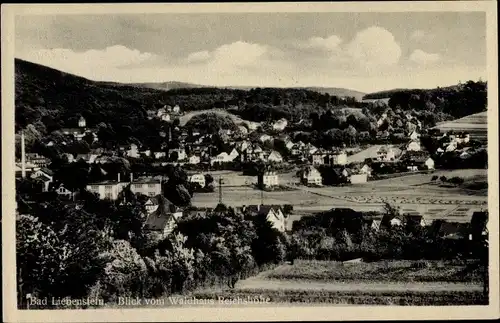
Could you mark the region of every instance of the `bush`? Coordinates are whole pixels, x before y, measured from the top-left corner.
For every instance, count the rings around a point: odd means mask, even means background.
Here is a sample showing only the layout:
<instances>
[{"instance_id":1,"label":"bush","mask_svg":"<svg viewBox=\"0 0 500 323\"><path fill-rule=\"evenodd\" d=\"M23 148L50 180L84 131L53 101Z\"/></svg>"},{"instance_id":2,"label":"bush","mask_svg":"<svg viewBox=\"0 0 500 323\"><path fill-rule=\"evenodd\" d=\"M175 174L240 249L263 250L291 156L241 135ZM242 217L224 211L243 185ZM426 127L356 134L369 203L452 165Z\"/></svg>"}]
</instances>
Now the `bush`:
<instances>
[{"instance_id":1,"label":"bush","mask_svg":"<svg viewBox=\"0 0 500 323\"><path fill-rule=\"evenodd\" d=\"M431 181L436 181L438 178L437 174L436 176L435 174L433 177L432 175Z\"/></svg>"},{"instance_id":2,"label":"bush","mask_svg":"<svg viewBox=\"0 0 500 323\"><path fill-rule=\"evenodd\" d=\"M446 176L441 176L440 179L440 181L444 182L448 181L447 180Z\"/></svg>"}]
</instances>

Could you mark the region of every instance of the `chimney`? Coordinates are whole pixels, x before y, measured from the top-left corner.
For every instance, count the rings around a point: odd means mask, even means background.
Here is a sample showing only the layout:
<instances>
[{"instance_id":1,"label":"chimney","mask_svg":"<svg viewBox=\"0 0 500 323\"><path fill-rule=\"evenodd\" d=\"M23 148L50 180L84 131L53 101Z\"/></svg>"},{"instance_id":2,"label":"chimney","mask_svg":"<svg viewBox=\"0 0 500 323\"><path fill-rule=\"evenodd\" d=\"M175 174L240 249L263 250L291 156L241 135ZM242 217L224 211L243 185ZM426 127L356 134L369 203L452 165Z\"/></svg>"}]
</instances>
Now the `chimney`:
<instances>
[{"instance_id":1,"label":"chimney","mask_svg":"<svg viewBox=\"0 0 500 323\"><path fill-rule=\"evenodd\" d=\"M21 130L21 154L22 174L22 178L25 178L26 176L26 167L25 146L25 141L24 130Z\"/></svg>"},{"instance_id":2,"label":"chimney","mask_svg":"<svg viewBox=\"0 0 500 323\"><path fill-rule=\"evenodd\" d=\"M121 181L121 175L122 174L118 173L117 178L118 183L122 182Z\"/></svg>"},{"instance_id":3,"label":"chimney","mask_svg":"<svg viewBox=\"0 0 500 323\"><path fill-rule=\"evenodd\" d=\"M130 182L134 181L133 180L133 173L130 173Z\"/></svg>"}]
</instances>

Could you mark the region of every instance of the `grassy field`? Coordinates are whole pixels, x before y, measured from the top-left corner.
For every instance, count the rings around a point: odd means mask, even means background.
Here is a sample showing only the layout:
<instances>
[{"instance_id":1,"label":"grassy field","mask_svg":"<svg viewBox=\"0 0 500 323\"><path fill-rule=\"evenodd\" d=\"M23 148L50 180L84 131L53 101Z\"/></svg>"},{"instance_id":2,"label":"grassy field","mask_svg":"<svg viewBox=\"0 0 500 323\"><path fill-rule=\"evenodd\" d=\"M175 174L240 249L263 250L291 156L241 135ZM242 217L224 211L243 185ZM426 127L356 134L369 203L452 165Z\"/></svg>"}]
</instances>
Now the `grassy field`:
<instances>
[{"instance_id":1,"label":"grassy field","mask_svg":"<svg viewBox=\"0 0 500 323\"><path fill-rule=\"evenodd\" d=\"M297 260L293 265L281 266L274 270L267 273L265 277L270 279L289 280L308 280L330 282L358 282L362 281L371 282L460 282L481 283L481 274L477 264L461 265L443 261L384 261L369 263L355 263L351 264L331 261L311 261Z\"/></svg>"},{"instance_id":2,"label":"grassy field","mask_svg":"<svg viewBox=\"0 0 500 323\"><path fill-rule=\"evenodd\" d=\"M383 145L373 145L369 147L348 157L348 163L356 163L363 162L368 158L375 158L377 157L377 153L379 149ZM393 149L396 155L396 159L401 153L401 151L399 148L393 147Z\"/></svg>"},{"instance_id":3,"label":"grassy field","mask_svg":"<svg viewBox=\"0 0 500 323\"><path fill-rule=\"evenodd\" d=\"M235 299L269 298L272 304L294 303L301 304L313 303L350 305L360 304L369 305L460 305L487 304L487 300L483 295L481 282L478 270L471 267L454 265L440 261L420 263L409 261L398 261L380 262L368 264L363 263L342 265L336 262L320 261L297 261L292 265L283 265L239 282L233 290L215 290L196 292L193 296L203 299L216 299L220 297Z\"/></svg>"},{"instance_id":4,"label":"grassy field","mask_svg":"<svg viewBox=\"0 0 500 323\"><path fill-rule=\"evenodd\" d=\"M483 140L487 140L487 112L483 112L471 115L455 120L438 124L435 128L440 129L443 133L451 130L456 132L465 131L470 134L472 139Z\"/></svg>"}]
</instances>

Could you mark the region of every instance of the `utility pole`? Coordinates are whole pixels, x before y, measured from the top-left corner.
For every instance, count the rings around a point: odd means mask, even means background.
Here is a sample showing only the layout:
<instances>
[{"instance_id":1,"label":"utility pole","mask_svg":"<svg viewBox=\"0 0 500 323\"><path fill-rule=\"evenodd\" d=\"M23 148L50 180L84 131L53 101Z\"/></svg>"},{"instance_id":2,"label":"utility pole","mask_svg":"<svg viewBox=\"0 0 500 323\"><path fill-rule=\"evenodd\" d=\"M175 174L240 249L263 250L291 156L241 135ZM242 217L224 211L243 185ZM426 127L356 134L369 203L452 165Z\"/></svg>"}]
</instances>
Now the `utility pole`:
<instances>
[{"instance_id":1,"label":"utility pole","mask_svg":"<svg viewBox=\"0 0 500 323\"><path fill-rule=\"evenodd\" d=\"M264 202L264 188L261 189L261 195L260 193L261 197L260 195L261 199L261 205L264 205L263 200Z\"/></svg>"},{"instance_id":2,"label":"utility pole","mask_svg":"<svg viewBox=\"0 0 500 323\"><path fill-rule=\"evenodd\" d=\"M222 178L220 176L219 179L219 204L222 204L222 184L224 183Z\"/></svg>"},{"instance_id":3,"label":"utility pole","mask_svg":"<svg viewBox=\"0 0 500 323\"><path fill-rule=\"evenodd\" d=\"M25 178L26 176L26 165L25 146L25 139L24 130L21 130L21 156L22 178Z\"/></svg>"}]
</instances>

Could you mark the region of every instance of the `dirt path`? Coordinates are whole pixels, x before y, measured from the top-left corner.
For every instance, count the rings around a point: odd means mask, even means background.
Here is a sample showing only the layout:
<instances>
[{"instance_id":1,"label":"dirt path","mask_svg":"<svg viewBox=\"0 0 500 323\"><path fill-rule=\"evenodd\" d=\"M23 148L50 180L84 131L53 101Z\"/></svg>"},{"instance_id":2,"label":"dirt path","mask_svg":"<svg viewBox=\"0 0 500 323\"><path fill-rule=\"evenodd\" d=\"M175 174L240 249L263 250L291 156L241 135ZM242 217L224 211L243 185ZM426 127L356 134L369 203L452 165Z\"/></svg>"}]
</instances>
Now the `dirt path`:
<instances>
[{"instance_id":1,"label":"dirt path","mask_svg":"<svg viewBox=\"0 0 500 323\"><path fill-rule=\"evenodd\" d=\"M417 291L421 292L442 291L481 291L483 287L479 284L456 283L440 282L427 282L423 283L417 282L385 282L381 283L357 282L324 282L310 281L265 279L264 276L270 272L268 271L260 273L256 276L238 282L235 288L240 290L251 289L276 290L316 290L339 291L371 291L375 292L406 291Z\"/></svg>"}]
</instances>

